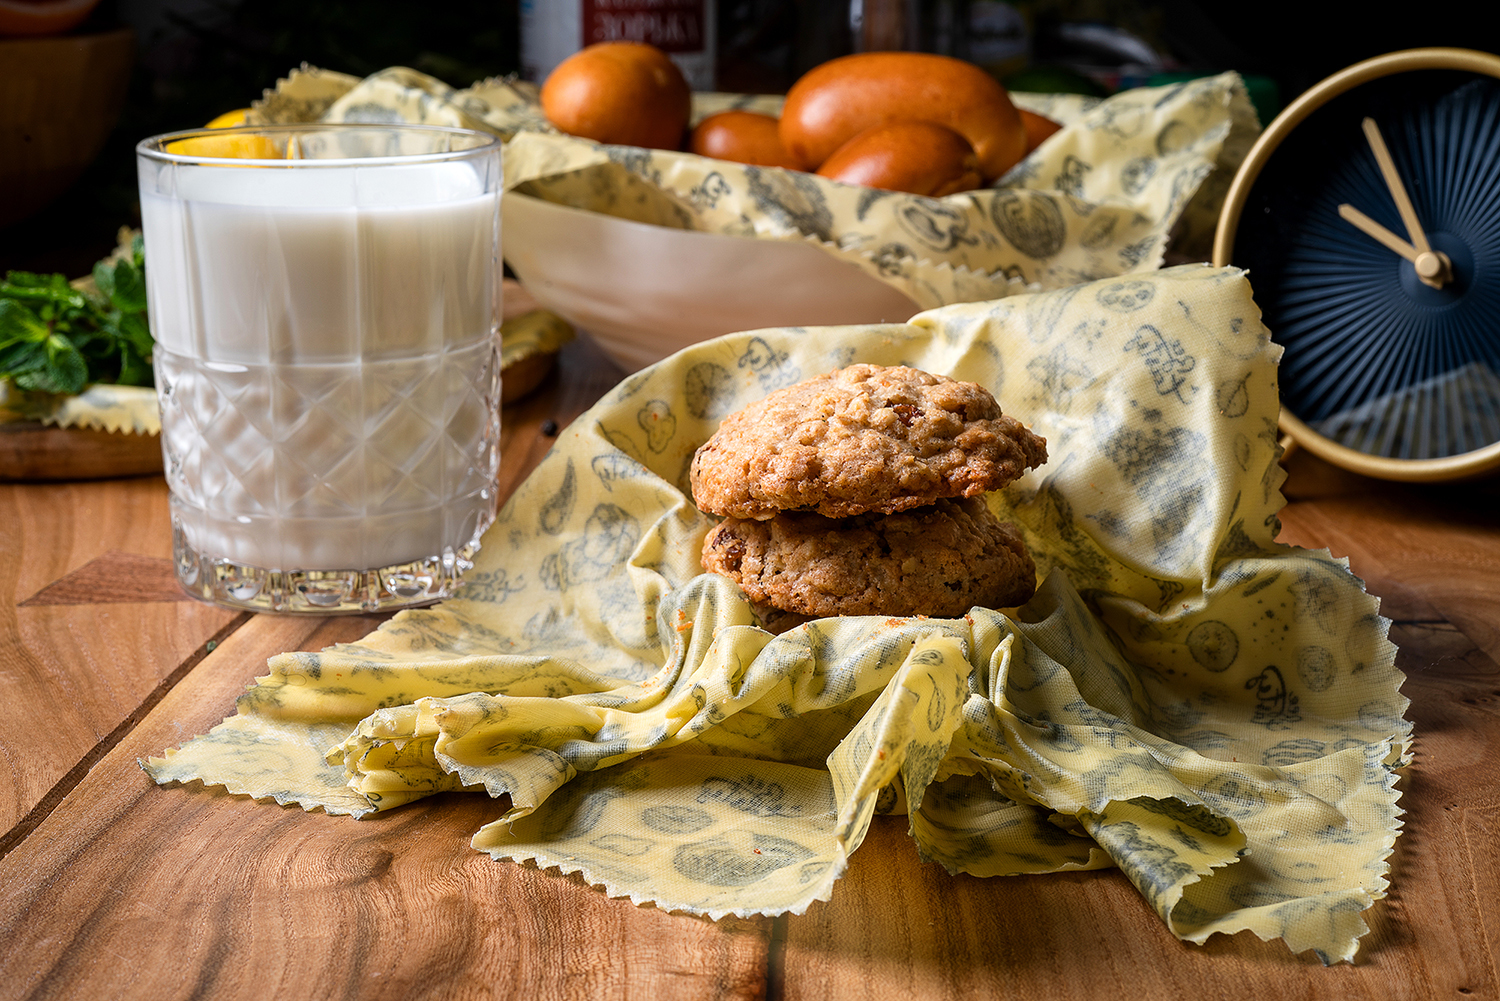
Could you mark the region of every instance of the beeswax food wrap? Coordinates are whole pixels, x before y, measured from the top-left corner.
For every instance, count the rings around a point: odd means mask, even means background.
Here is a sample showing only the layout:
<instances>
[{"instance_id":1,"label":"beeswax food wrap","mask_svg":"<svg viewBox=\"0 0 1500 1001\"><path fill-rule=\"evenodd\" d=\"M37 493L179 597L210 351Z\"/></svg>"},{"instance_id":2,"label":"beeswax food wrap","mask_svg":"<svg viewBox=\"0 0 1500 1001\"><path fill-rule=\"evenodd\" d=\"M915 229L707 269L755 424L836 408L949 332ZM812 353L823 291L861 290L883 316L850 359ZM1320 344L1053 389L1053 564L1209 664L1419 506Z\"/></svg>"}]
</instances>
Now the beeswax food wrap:
<instances>
[{"instance_id":1,"label":"beeswax food wrap","mask_svg":"<svg viewBox=\"0 0 1500 1001\"><path fill-rule=\"evenodd\" d=\"M1276 356L1241 271L1195 266L924 312L905 325L748 331L697 345L627 379L568 429L489 530L462 599L399 615L357 644L278 656L222 726L144 765L158 782L199 780L258 798L359 817L439 791L467 789L509 798L509 811L474 834L475 848L579 874L615 895L701 915L797 912L830 894L874 815L906 801L921 857L955 872L995 876L1119 865L1175 935L1194 941L1247 928L1334 961L1353 957L1365 909L1382 896L1399 814L1392 769L1407 760L1410 732L1386 622L1343 560L1274 543L1278 493ZM771 636L731 581L701 572L698 553L711 524L686 493L690 458L724 416L777 388L853 362L904 364L981 383L1049 440L1050 462L987 501L1021 528L1044 580L1036 597L1020 610L974 608L962 619L834 617Z\"/></svg>"},{"instance_id":2,"label":"beeswax food wrap","mask_svg":"<svg viewBox=\"0 0 1500 1001\"><path fill-rule=\"evenodd\" d=\"M1131 90L1102 101L1067 95L1012 95L1018 105L1050 116L1066 125L992 188L935 199L833 182L809 173L748 166L684 153L598 144L559 134L544 120L534 85L494 79L460 92L410 68L392 68L363 79L305 67L280 82L253 110L254 122L418 122L484 129L506 136L505 186L543 199L646 223L750 238L808 241L897 288L923 308L1000 297L1036 287L1050 288L1160 268L1169 244L1182 259L1206 259L1227 186L1259 130L1241 78L1232 73L1164 87ZM733 106L779 114L780 98L695 93L694 119Z\"/></svg>"},{"instance_id":3,"label":"beeswax food wrap","mask_svg":"<svg viewBox=\"0 0 1500 1001\"><path fill-rule=\"evenodd\" d=\"M62 428L85 428L119 433L160 434L160 422L155 390L149 387L123 386L99 383L89 385L78 395L18 392L7 380L0 380L0 422L11 420L31 420Z\"/></svg>"}]
</instances>

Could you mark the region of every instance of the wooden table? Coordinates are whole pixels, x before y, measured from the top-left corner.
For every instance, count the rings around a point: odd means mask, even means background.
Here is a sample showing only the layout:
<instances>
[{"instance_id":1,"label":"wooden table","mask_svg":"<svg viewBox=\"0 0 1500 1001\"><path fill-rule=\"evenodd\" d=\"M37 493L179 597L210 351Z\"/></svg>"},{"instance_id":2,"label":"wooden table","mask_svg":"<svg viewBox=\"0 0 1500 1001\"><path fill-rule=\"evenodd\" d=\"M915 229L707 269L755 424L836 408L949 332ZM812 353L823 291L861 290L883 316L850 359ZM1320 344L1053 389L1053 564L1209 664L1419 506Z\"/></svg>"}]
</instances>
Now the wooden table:
<instances>
[{"instance_id":1,"label":"wooden table","mask_svg":"<svg viewBox=\"0 0 1500 1001\"><path fill-rule=\"evenodd\" d=\"M156 788L135 762L214 726L273 654L359 638L380 618L285 618L228 611L186 600L171 577L166 488L158 478L0 488L0 831L0 998L409 998L559 997L856 999L861 998L1500 998L1500 682L1500 490L1490 486L1398 487L1343 474L1302 452L1291 457L1282 539L1348 556L1392 620L1417 730L1417 760L1401 780L1407 827L1393 854L1393 892L1373 909L1358 964L1329 968L1246 933L1194 947L1174 939L1117 870L996 879L956 878L918 860L902 819L880 818L829 901L798 917L712 922L611 900L578 879L492 859L467 847L470 833L502 812L487 796L445 794L361 823L247 800L199 786ZM621 376L589 341L565 349L558 373L504 415L503 490L508 494L552 444L543 423L565 425Z\"/></svg>"}]
</instances>

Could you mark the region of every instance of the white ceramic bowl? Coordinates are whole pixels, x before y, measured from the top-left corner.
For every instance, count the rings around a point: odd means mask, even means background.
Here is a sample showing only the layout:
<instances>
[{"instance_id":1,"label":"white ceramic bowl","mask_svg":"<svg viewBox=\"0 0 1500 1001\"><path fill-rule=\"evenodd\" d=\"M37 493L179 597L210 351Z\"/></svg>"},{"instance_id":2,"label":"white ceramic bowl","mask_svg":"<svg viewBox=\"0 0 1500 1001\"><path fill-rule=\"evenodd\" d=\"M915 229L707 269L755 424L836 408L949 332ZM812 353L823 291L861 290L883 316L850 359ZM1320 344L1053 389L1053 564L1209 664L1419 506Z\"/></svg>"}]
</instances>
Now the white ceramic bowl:
<instances>
[{"instance_id":1,"label":"white ceramic bowl","mask_svg":"<svg viewBox=\"0 0 1500 1001\"><path fill-rule=\"evenodd\" d=\"M539 303L593 336L610 356L627 371L636 371L696 342L732 332L768 327L903 322L919 310L908 297L850 264L807 244L737 237L652 226L548 202L510 191L502 200L504 256L522 283Z\"/></svg>"}]
</instances>

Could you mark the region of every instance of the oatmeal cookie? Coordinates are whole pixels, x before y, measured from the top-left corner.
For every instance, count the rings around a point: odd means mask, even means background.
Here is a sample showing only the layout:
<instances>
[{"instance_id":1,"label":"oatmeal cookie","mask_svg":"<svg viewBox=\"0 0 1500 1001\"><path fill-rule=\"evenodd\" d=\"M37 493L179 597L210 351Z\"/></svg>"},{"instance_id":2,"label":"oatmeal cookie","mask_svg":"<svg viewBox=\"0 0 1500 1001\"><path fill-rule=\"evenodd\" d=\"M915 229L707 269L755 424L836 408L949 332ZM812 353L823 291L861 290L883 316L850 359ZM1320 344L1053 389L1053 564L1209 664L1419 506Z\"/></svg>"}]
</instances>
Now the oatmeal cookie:
<instances>
[{"instance_id":1,"label":"oatmeal cookie","mask_svg":"<svg viewBox=\"0 0 1500 1001\"><path fill-rule=\"evenodd\" d=\"M707 535L701 556L704 568L736 581L752 602L803 615L962 616L971 606L1010 607L1028 601L1035 589L1035 568L1016 527L998 521L981 498L939 501L934 505L890 515L869 514L834 520L811 512L784 513L767 520L727 518Z\"/></svg>"},{"instance_id":2,"label":"oatmeal cookie","mask_svg":"<svg viewBox=\"0 0 1500 1001\"><path fill-rule=\"evenodd\" d=\"M939 498L970 497L1001 488L1046 460L1046 441L1003 413L992 395L982 386L908 368L858 364L785 388L728 417L694 457L690 476L695 502L705 512L745 519L769 519L781 511L810 510L833 519L870 512L893 513L933 504Z\"/></svg>"}]
</instances>

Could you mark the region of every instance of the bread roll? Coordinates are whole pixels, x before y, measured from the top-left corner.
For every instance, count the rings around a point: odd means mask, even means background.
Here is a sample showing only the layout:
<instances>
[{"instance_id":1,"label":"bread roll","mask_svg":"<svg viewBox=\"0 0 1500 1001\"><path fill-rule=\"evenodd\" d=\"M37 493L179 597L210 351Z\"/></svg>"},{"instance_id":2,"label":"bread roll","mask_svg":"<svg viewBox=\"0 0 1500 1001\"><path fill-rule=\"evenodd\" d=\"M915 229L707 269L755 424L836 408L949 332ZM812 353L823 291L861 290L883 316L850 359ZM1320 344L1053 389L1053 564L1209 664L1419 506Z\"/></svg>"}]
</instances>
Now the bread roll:
<instances>
[{"instance_id":1,"label":"bread roll","mask_svg":"<svg viewBox=\"0 0 1500 1001\"><path fill-rule=\"evenodd\" d=\"M767 115L739 110L730 110L706 117L693 131L689 145L692 152L700 155L747 164L805 170L806 165L787 153L780 142L777 119Z\"/></svg>"},{"instance_id":2,"label":"bread roll","mask_svg":"<svg viewBox=\"0 0 1500 1001\"><path fill-rule=\"evenodd\" d=\"M664 52L651 45L628 42L607 42L589 46L563 61L548 77L541 90L541 105L549 121L563 132L605 143L664 149L680 149L690 112L690 89L682 73Z\"/></svg>"},{"instance_id":3,"label":"bread roll","mask_svg":"<svg viewBox=\"0 0 1500 1001\"><path fill-rule=\"evenodd\" d=\"M845 56L817 66L796 82L788 94L778 130L784 147L794 157L817 168L841 145L869 127L905 120L928 121L946 126L964 136L976 151L986 183L1001 175L1024 156L1026 139L1020 116L1002 85L977 66L949 57L925 53L877 52Z\"/></svg>"},{"instance_id":4,"label":"bread roll","mask_svg":"<svg viewBox=\"0 0 1500 1001\"><path fill-rule=\"evenodd\" d=\"M1022 109L1018 109L1023 125L1026 137L1026 151L1028 155L1044 141L1053 134L1061 130L1063 126L1059 123L1047 117Z\"/></svg>"},{"instance_id":5,"label":"bread roll","mask_svg":"<svg viewBox=\"0 0 1500 1001\"><path fill-rule=\"evenodd\" d=\"M819 175L841 182L935 197L939 197L980 187L982 180L977 154L966 138L949 128L926 121L902 121L873 127L857 134L828 157L818 171Z\"/></svg>"}]
</instances>

